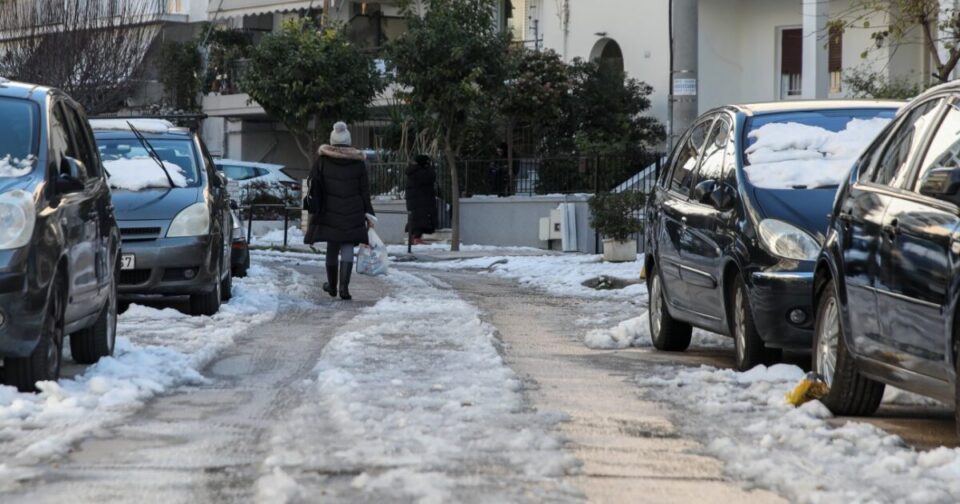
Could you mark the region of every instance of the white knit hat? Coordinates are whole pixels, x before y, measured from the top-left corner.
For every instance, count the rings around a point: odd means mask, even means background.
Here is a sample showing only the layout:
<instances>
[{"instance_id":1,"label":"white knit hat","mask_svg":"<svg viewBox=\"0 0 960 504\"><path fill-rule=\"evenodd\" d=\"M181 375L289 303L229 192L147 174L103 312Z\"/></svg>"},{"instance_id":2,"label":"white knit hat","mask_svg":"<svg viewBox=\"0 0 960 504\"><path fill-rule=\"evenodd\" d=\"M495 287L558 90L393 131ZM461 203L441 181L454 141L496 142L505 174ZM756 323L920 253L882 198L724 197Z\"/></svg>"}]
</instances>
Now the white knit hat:
<instances>
[{"instance_id":1,"label":"white knit hat","mask_svg":"<svg viewBox=\"0 0 960 504\"><path fill-rule=\"evenodd\" d=\"M335 146L340 145L347 146L352 145L352 138L347 126L344 122L336 122L330 136L330 144Z\"/></svg>"}]
</instances>

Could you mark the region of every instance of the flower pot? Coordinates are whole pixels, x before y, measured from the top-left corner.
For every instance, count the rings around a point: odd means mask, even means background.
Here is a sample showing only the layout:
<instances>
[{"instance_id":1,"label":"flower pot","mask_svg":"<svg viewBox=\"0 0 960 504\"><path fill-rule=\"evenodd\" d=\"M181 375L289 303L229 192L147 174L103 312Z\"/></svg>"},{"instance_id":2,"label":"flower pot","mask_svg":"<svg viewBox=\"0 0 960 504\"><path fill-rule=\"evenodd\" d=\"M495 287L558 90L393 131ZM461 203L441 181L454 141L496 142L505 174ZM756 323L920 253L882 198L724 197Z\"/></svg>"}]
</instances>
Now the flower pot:
<instances>
[{"instance_id":1,"label":"flower pot","mask_svg":"<svg viewBox=\"0 0 960 504\"><path fill-rule=\"evenodd\" d=\"M637 240L619 241L612 239L603 239L603 260L609 262L631 262L637 260Z\"/></svg>"}]
</instances>

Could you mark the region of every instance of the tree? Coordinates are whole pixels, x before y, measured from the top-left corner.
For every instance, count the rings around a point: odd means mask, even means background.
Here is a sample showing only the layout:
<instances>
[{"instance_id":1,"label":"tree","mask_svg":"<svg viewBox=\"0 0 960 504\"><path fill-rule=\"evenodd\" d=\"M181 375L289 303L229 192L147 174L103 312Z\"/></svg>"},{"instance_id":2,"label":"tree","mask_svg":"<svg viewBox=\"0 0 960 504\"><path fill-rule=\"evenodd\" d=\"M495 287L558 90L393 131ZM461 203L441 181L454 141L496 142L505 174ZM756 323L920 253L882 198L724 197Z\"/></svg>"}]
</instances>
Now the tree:
<instances>
[{"instance_id":1,"label":"tree","mask_svg":"<svg viewBox=\"0 0 960 504\"><path fill-rule=\"evenodd\" d=\"M160 83L163 85L166 96L171 106L183 110L195 110L199 107L197 97L201 87L200 71L202 62L200 53L195 41L182 42L169 41L164 43L161 47L158 65Z\"/></svg>"},{"instance_id":2,"label":"tree","mask_svg":"<svg viewBox=\"0 0 960 504\"><path fill-rule=\"evenodd\" d=\"M422 117L429 122L428 127L435 132L451 175L453 232L450 250L459 250L460 242L460 195L457 159L462 149L470 127L469 121L492 102L492 97L499 95L504 85L507 67L506 63L508 35L501 32L495 24L493 0L425 0L426 12L421 15L422 9L408 9L409 27L407 32L390 44L389 51L392 65L397 74L397 82L406 89L405 95L417 117Z\"/></svg>"},{"instance_id":3,"label":"tree","mask_svg":"<svg viewBox=\"0 0 960 504\"><path fill-rule=\"evenodd\" d=\"M320 30L309 20L301 18L286 22L281 31L267 36L252 50L250 65L241 85L242 89L272 117L284 124L291 133L303 155L311 162L316 158L318 148L334 122L341 120L348 123L360 121L366 117L369 105L382 88L382 80L372 59L350 44L342 28L334 27Z\"/></svg>"},{"instance_id":4,"label":"tree","mask_svg":"<svg viewBox=\"0 0 960 504\"><path fill-rule=\"evenodd\" d=\"M138 83L144 57L159 32L159 14L152 0L126 0L122 2L112 2L81 0L10 0L0 3L0 33L4 34L3 49L0 53L0 75L17 80L45 85L62 89L83 105L91 115L115 110L123 106L123 100L131 95Z\"/></svg>"},{"instance_id":5,"label":"tree","mask_svg":"<svg viewBox=\"0 0 960 504\"><path fill-rule=\"evenodd\" d=\"M938 83L947 82L960 61L960 10L953 8L942 8L940 0L852 0L849 9L828 24L828 29L842 31L851 28L873 29L871 36L875 43L877 49L890 48L896 50L903 46L915 44L909 39L916 30L920 31L924 49L929 55L935 70L932 76ZM878 14L886 19L886 24L878 27L872 26L871 22ZM872 50L868 49L860 55L865 60Z\"/></svg>"}]
</instances>

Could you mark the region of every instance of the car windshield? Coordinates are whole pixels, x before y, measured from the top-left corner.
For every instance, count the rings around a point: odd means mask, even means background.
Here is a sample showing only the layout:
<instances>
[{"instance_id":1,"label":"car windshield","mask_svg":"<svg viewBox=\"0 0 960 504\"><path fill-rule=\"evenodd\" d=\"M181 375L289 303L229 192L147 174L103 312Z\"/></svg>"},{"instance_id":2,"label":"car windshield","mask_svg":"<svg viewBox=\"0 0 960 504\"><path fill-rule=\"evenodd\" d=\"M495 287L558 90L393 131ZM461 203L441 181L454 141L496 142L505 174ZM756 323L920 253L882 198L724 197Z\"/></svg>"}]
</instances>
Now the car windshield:
<instances>
[{"instance_id":1,"label":"car windshield","mask_svg":"<svg viewBox=\"0 0 960 504\"><path fill-rule=\"evenodd\" d=\"M765 114L752 117L747 121L744 157L744 169L747 179L756 187L768 189L824 189L837 187L847 175L854 161L869 144L892 120L896 113L895 109L844 109Z\"/></svg>"},{"instance_id":2,"label":"car windshield","mask_svg":"<svg viewBox=\"0 0 960 504\"><path fill-rule=\"evenodd\" d=\"M164 188L174 187L197 187L201 182L194 152L194 143L189 139L156 139L148 140L166 168L166 173L155 160L151 158L151 152L134 137L117 139L113 138L109 139L98 138L97 143L104 166L109 173L110 185L114 188L133 191L138 191L150 188Z\"/></svg>"},{"instance_id":3,"label":"car windshield","mask_svg":"<svg viewBox=\"0 0 960 504\"><path fill-rule=\"evenodd\" d=\"M32 103L25 100L0 98L0 158L0 178L20 177L31 173L35 164L38 147L38 108Z\"/></svg>"}]
</instances>

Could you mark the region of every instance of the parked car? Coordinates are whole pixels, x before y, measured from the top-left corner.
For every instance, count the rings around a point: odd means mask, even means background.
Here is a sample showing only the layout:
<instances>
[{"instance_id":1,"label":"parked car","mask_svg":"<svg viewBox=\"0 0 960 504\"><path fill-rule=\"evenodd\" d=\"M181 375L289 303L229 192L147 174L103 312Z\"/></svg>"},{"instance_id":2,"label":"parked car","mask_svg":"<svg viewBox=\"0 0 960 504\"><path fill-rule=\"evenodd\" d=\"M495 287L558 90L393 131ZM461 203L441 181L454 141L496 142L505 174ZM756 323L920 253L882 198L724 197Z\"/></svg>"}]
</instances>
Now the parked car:
<instances>
[{"instance_id":1,"label":"parked car","mask_svg":"<svg viewBox=\"0 0 960 504\"><path fill-rule=\"evenodd\" d=\"M238 206L235 201L231 201L231 206L233 217L232 245L231 264L233 277L241 278L246 277L250 266L249 242L246 235L247 231L244 221Z\"/></svg>"},{"instance_id":2,"label":"parked car","mask_svg":"<svg viewBox=\"0 0 960 504\"><path fill-rule=\"evenodd\" d=\"M153 119L100 119L92 121L100 154L108 174L122 240L120 295L189 295L191 314L210 315L217 313L222 302L230 298L232 286L231 258L233 221L225 179L215 169L212 159L198 134L165 121Z\"/></svg>"},{"instance_id":3,"label":"parked car","mask_svg":"<svg viewBox=\"0 0 960 504\"><path fill-rule=\"evenodd\" d=\"M956 405L960 386L958 374L960 267L960 85L952 83L932 89L914 100L860 157L833 205L828 235L817 264L814 295L817 309L813 367L831 388L823 401L834 413L845 415L870 415L879 407L885 383Z\"/></svg>"},{"instance_id":4,"label":"parked car","mask_svg":"<svg viewBox=\"0 0 960 504\"><path fill-rule=\"evenodd\" d=\"M839 183L844 179L857 155L892 118L902 104L897 102L812 101L729 106L707 112L681 137L657 183L652 200L645 268L650 298L650 328L655 348L683 352L690 344L692 326L734 337L737 369L744 370L762 362L778 360L781 349L809 350L813 334L813 307L811 293L815 261L828 225L827 216Z\"/></svg>"},{"instance_id":5,"label":"parked car","mask_svg":"<svg viewBox=\"0 0 960 504\"><path fill-rule=\"evenodd\" d=\"M93 363L114 351L118 311L117 292L120 240L109 192L88 120L79 104L58 90L0 79L0 188L0 353L3 382L24 391L35 390L36 381L59 379L64 338L70 334L72 357L78 363Z\"/></svg>"},{"instance_id":6,"label":"parked car","mask_svg":"<svg viewBox=\"0 0 960 504\"><path fill-rule=\"evenodd\" d=\"M287 174L285 166L265 163L250 162L227 159L215 159L215 163L218 170L223 172L229 180L236 181L242 190L256 185L280 188L297 193L301 192L301 182Z\"/></svg>"}]
</instances>

